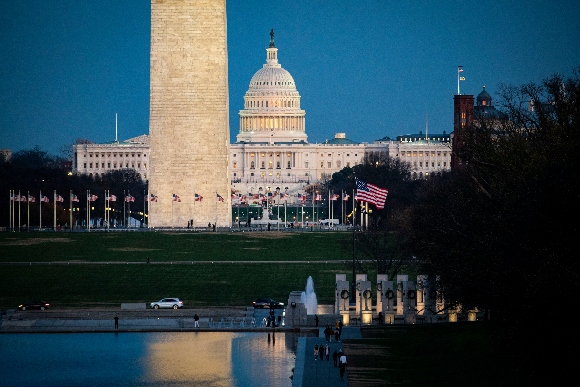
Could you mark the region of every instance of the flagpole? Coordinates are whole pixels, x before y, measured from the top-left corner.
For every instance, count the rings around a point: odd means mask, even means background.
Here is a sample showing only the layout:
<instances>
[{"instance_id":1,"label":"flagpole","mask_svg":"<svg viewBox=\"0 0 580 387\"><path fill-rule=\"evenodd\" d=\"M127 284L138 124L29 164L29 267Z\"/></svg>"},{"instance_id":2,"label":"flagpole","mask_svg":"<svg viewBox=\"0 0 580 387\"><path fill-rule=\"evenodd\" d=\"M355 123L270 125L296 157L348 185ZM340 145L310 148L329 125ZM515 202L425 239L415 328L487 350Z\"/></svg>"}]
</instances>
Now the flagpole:
<instances>
[{"instance_id":1,"label":"flagpole","mask_svg":"<svg viewBox=\"0 0 580 387\"><path fill-rule=\"evenodd\" d=\"M56 190L54 190L53 193L54 198L53 205L53 230L56 231Z\"/></svg>"},{"instance_id":2,"label":"flagpole","mask_svg":"<svg viewBox=\"0 0 580 387\"><path fill-rule=\"evenodd\" d=\"M130 207L131 199L131 195L129 190L127 190L127 195L129 199L127 203L128 203L127 206L128 215L127 220L127 228L131 227L130 226L131 211Z\"/></svg>"},{"instance_id":3,"label":"flagpole","mask_svg":"<svg viewBox=\"0 0 580 387\"><path fill-rule=\"evenodd\" d=\"M150 199L146 196L146 192L144 189L143 195L144 199L143 208L143 223L145 223L146 207L146 199L148 200Z\"/></svg>"},{"instance_id":4,"label":"flagpole","mask_svg":"<svg viewBox=\"0 0 580 387\"><path fill-rule=\"evenodd\" d=\"M21 229L21 204L20 206L21 200L21 196L20 191L19 189L18 201L19 205L18 216L19 223L18 221L18 230L20 233Z\"/></svg>"},{"instance_id":5,"label":"flagpole","mask_svg":"<svg viewBox=\"0 0 580 387\"><path fill-rule=\"evenodd\" d=\"M356 303L356 284L355 261L355 240L356 218L356 201L354 192L353 188L353 216L352 214L353 222L352 247L352 270L351 297L351 302Z\"/></svg>"},{"instance_id":6,"label":"flagpole","mask_svg":"<svg viewBox=\"0 0 580 387\"><path fill-rule=\"evenodd\" d=\"M30 225L29 227L30 221L30 207L29 209L30 198L29 191L27 191L27 231L31 230L30 229Z\"/></svg>"},{"instance_id":7,"label":"flagpole","mask_svg":"<svg viewBox=\"0 0 580 387\"><path fill-rule=\"evenodd\" d=\"M39 202L39 230L42 231L42 201L43 203L42 197L43 199L42 194L40 189L39 194L40 199Z\"/></svg>"},{"instance_id":8,"label":"flagpole","mask_svg":"<svg viewBox=\"0 0 580 387\"><path fill-rule=\"evenodd\" d=\"M13 200L14 196L12 190L9 190L9 229L13 228L12 227L12 214Z\"/></svg>"},{"instance_id":9,"label":"flagpole","mask_svg":"<svg viewBox=\"0 0 580 387\"><path fill-rule=\"evenodd\" d=\"M87 196L86 200L87 206L86 213L87 225L87 229L89 233L90 231L90 190L87 190Z\"/></svg>"},{"instance_id":10,"label":"flagpole","mask_svg":"<svg viewBox=\"0 0 580 387\"><path fill-rule=\"evenodd\" d=\"M70 190L69 195L69 224L71 228L71 233L73 229L73 225L72 220L73 219L72 214L72 190Z\"/></svg>"},{"instance_id":11,"label":"flagpole","mask_svg":"<svg viewBox=\"0 0 580 387\"><path fill-rule=\"evenodd\" d=\"M340 223L343 224L345 223L343 221L344 217L344 206L343 208L344 202L344 192L341 188L341 194L340 198L341 202L341 214Z\"/></svg>"},{"instance_id":12,"label":"flagpole","mask_svg":"<svg viewBox=\"0 0 580 387\"><path fill-rule=\"evenodd\" d=\"M146 217L147 223L147 228L150 228L150 221L149 217L150 205L151 199L150 192L151 191L147 190L147 219Z\"/></svg>"},{"instance_id":13,"label":"flagpole","mask_svg":"<svg viewBox=\"0 0 580 387\"><path fill-rule=\"evenodd\" d=\"M458 66L457 79L457 94L460 95L460 73L463 72L462 66Z\"/></svg>"}]
</instances>

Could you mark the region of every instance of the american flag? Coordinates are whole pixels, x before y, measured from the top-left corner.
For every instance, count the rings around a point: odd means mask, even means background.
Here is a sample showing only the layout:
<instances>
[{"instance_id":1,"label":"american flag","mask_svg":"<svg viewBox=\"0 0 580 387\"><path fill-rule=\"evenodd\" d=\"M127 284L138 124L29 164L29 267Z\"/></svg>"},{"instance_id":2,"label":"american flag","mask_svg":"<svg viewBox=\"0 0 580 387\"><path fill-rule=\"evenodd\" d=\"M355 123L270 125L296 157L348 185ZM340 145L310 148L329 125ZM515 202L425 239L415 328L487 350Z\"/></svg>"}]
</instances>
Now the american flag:
<instances>
[{"instance_id":1,"label":"american flag","mask_svg":"<svg viewBox=\"0 0 580 387\"><path fill-rule=\"evenodd\" d=\"M106 200L111 201L116 201L117 199L118 198L114 195L109 195L111 196L106 197Z\"/></svg>"},{"instance_id":2,"label":"american flag","mask_svg":"<svg viewBox=\"0 0 580 387\"><path fill-rule=\"evenodd\" d=\"M98 198L98 196L96 195L89 195L88 198L88 200L92 202L97 200Z\"/></svg>"},{"instance_id":3,"label":"american flag","mask_svg":"<svg viewBox=\"0 0 580 387\"><path fill-rule=\"evenodd\" d=\"M334 194L330 196L330 200L334 201L338 200L340 196L338 194Z\"/></svg>"},{"instance_id":4,"label":"american flag","mask_svg":"<svg viewBox=\"0 0 580 387\"><path fill-rule=\"evenodd\" d=\"M61 196L57 194L56 193L56 197L55 201L58 202L64 202L64 198Z\"/></svg>"},{"instance_id":5,"label":"american flag","mask_svg":"<svg viewBox=\"0 0 580 387\"><path fill-rule=\"evenodd\" d=\"M173 201L180 202L181 202L181 200L179 196L175 194L173 194Z\"/></svg>"},{"instance_id":6,"label":"american flag","mask_svg":"<svg viewBox=\"0 0 580 387\"><path fill-rule=\"evenodd\" d=\"M315 195L313 200L316 201L321 201L322 199L321 194L317 194Z\"/></svg>"},{"instance_id":7,"label":"american flag","mask_svg":"<svg viewBox=\"0 0 580 387\"><path fill-rule=\"evenodd\" d=\"M129 195L127 196L125 196L125 202L134 202L135 200L135 198L133 196Z\"/></svg>"},{"instance_id":8,"label":"american flag","mask_svg":"<svg viewBox=\"0 0 580 387\"><path fill-rule=\"evenodd\" d=\"M381 188L372 184L364 182L360 180L356 179L357 190L356 199L358 201L365 201L375 205L377 209L383 209L387 197L388 191L387 189Z\"/></svg>"},{"instance_id":9,"label":"american flag","mask_svg":"<svg viewBox=\"0 0 580 387\"><path fill-rule=\"evenodd\" d=\"M31 202L35 202L35 197L31 195L28 196L28 201Z\"/></svg>"},{"instance_id":10,"label":"american flag","mask_svg":"<svg viewBox=\"0 0 580 387\"><path fill-rule=\"evenodd\" d=\"M149 201L152 202L156 202L158 201L158 197L155 195L151 193L149 197Z\"/></svg>"},{"instance_id":11,"label":"american flag","mask_svg":"<svg viewBox=\"0 0 580 387\"><path fill-rule=\"evenodd\" d=\"M347 201L349 198L351 196L346 193L344 193L343 196L342 200L345 201Z\"/></svg>"},{"instance_id":12,"label":"american flag","mask_svg":"<svg viewBox=\"0 0 580 387\"><path fill-rule=\"evenodd\" d=\"M72 194L71 201L74 202L79 202L79 200L77 196L78 195Z\"/></svg>"},{"instance_id":13,"label":"american flag","mask_svg":"<svg viewBox=\"0 0 580 387\"><path fill-rule=\"evenodd\" d=\"M201 202L203 199L204 198L200 195L196 193L194 195L194 200L197 201Z\"/></svg>"},{"instance_id":14,"label":"american flag","mask_svg":"<svg viewBox=\"0 0 580 387\"><path fill-rule=\"evenodd\" d=\"M280 196L281 199L283 200L287 200L289 196L289 195L285 193L281 193Z\"/></svg>"},{"instance_id":15,"label":"american flag","mask_svg":"<svg viewBox=\"0 0 580 387\"><path fill-rule=\"evenodd\" d=\"M298 197L301 201L303 205L306 200L306 194L303 194L303 195L299 193L298 196Z\"/></svg>"},{"instance_id":16,"label":"american flag","mask_svg":"<svg viewBox=\"0 0 580 387\"><path fill-rule=\"evenodd\" d=\"M242 195L240 201L241 204L245 204L247 202L247 198L246 195Z\"/></svg>"},{"instance_id":17,"label":"american flag","mask_svg":"<svg viewBox=\"0 0 580 387\"><path fill-rule=\"evenodd\" d=\"M216 193L217 197L216 195L217 202L224 202L224 198L220 195Z\"/></svg>"},{"instance_id":18,"label":"american flag","mask_svg":"<svg viewBox=\"0 0 580 387\"><path fill-rule=\"evenodd\" d=\"M45 195L41 195L40 197L40 201L43 202L49 203L49 198L46 196Z\"/></svg>"}]
</instances>

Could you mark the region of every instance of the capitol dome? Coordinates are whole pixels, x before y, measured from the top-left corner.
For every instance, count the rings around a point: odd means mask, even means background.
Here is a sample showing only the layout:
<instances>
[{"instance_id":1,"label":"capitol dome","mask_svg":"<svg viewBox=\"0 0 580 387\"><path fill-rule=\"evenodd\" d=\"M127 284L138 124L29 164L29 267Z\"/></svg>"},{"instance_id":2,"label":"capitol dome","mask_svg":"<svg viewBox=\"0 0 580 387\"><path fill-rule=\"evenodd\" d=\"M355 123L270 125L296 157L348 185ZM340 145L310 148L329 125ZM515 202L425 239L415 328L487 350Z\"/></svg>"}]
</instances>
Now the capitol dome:
<instances>
[{"instance_id":1,"label":"capitol dome","mask_svg":"<svg viewBox=\"0 0 580 387\"><path fill-rule=\"evenodd\" d=\"M305 131L305 111L300 109L300 97L294 80L290 73L279 64L277 55L278 49L274 43L274 33L272 29L270 43L266 50L267 54L266 62L261 69L254 74L250 81L249 88L244 96L244 110L239 111L240 119L240 132L237 136L237 142L260 142L264 143L299 142L307 143L307 137Z\"/></svg>"}]
</instances>

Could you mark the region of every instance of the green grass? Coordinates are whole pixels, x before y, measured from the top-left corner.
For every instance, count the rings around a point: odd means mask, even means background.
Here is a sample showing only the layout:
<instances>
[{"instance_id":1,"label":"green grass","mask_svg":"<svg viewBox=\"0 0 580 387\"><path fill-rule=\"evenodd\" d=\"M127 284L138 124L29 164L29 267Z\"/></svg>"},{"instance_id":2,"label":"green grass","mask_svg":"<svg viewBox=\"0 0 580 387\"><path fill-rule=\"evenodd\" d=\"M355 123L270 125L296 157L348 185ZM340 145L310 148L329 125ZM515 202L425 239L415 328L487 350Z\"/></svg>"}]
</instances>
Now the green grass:
<instances>
[{"instance_id":1,"label":"green grass","mask_svg":"<svg viewBox=\"0 0 580 387\"><path fill-rule=\"evenodd\" d=\"M351 243L351 233L272 233L263 232L241 233L185 233L125 232L96 233L0 233L0 263L17 262L0 266L0 309L12 308L25 300L40 299L48 301L55 307L79 307L95 305L117 305L123 302L150 302L166 296L181 297L187 306L248 306L254 298L262 296L286 301L291 290L304 290L308 276L312 276L320 303L334 304L335 275L352 273L352 252L348 250ZM151 264L145 264L148 257Z\"/></svg>"}]
</instances>

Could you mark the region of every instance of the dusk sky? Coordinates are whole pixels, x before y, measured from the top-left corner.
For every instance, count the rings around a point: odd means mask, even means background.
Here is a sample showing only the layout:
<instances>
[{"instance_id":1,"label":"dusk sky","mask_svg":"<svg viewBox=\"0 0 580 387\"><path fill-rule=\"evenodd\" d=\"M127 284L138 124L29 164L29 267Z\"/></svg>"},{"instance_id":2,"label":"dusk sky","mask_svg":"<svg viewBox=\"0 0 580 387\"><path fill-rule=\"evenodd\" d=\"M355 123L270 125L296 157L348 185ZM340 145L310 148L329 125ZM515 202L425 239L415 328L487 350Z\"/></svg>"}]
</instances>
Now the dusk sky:
<instances>
[{"instance_id":1,"label":"dusk sky","mask_svg":"<svg viewBox=\"0 0 580 387\"><path fill-rule=\"evenodd\" d=\"M265 62L270 30L274 29L279 62L294 78L306 116L306 132L310 143L321 143L340 132L356 142L371 142L377 139L422 131L432 133L452 132L453 128L453 97L457 92L457 65L464 67L461 93L477 95L484 85L496 103L498 84L519 85L531 82L537 83L556 73L570 77L573 69L580 67L580 7L577 1L549 0L476 1L462 0L421 1L361 0L296 0L290 1L228 0L227 4L230 129L230 141L235 141L239 125L239 113L251 78ZM149 133L150 0L0 0L0 149L23 150L37 146L56 155L61 147L82 137L98 143L115 140L115 114L118 113L118 138L122 140Z\"/></svg>"}]
</instances>

